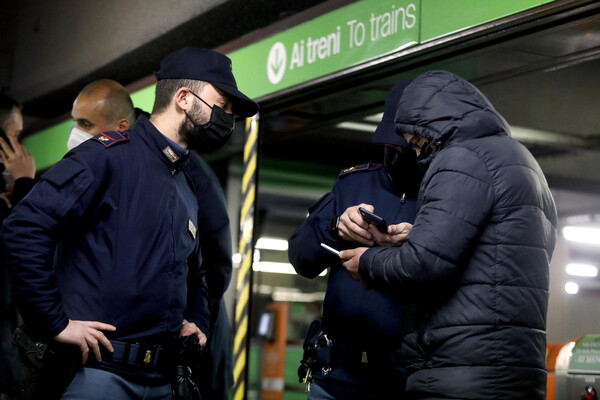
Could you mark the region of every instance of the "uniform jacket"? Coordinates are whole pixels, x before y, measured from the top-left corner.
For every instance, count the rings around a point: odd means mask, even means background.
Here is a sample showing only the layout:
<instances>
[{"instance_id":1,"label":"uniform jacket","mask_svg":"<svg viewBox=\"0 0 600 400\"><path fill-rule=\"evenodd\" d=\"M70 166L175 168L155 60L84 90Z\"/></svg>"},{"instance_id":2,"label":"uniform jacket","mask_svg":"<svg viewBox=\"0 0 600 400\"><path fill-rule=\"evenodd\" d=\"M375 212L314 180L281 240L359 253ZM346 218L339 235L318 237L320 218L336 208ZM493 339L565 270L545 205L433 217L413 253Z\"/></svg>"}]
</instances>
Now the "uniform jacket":
<instances>
[{"instance_id":1,"label":"uniform jacket","mask_svg":"<svg viewBox=\"0 0 600 400\"><path fill-rule=\"evenodd\" d=\"M506 122L474 86L446 71L433 71L420 76L405 90L396 114L396 130L428 138L437 144L437 151L424 162L429 164L419 195L420 208L407 242L400 248L367 250L360 258L359 272L367 284L376 288L416 288L423 308L419 329L405 337L405 355L409 363L407 390L417 398L504 399L544 399L546 380L545 362L546 326L550 258L554 247L557 218L554 202L540 167L525 147L510 137Z\"/></svg>"},{"instance_id":2,"label":"uniform jacket","mask_svg":"<svg viewBox=\"0 0 600 400\"><path fill-rule=\"evenodd\" d=\"M0 260L0 317L3 318L5 317L9 319L13 315L6 315L10 304L10 287L8 269L2 260ZM34 179L27 177L23 177L15 180L13 189L12 204L13 207L21 201L31 189L35 183ZM11 210L9 207L8 203L1 199L0 200L0 225L6 218ZM0 177L0 184L5 184L4 179Z\"/></svg>"},{"instance_id":3,"label":"uniform jacket","mask_svg":"<svg viewBox=\"0 0 600 400\"><path fill-rule=\"evenodd\" d=\"M356 281L352 279L341 265L339 258L321 247L320 243L325 243L339 250L358 247L357 243L342 240L330 227L331 221L351 206L366 203L374 206L374 212L384 218L388 224L414 221L416 198L408 198L395 191L383 165L369 163L342 171L331 191L325 195L309 209L309 215L302 225L289 239L289 259L297 272L304 277L313 278L330 266L327 290L325 296L323 310L323 326L329 336L344 344L366 349L382 349L393 351L399 348L402 336L406 328L403 323L406 303L400 292L366 290Z\"/></svg>"},{"instance_id":4,"label":"uniform jacket","mask_svg":"<svg viewBox=\"0 0 600 400\"><path fill-rule=\"evenodd\" d=\"M200 355L200 369L203 373L195 375L202 398L218 400L227 400L228 390L233 381L232 348L232 330L229 320L223 296L230 283L232 272L232 250L229 220L224 193L217 177L206 161L193 150L190 154L190 161L185 168L195 187L198 204L198 224L201 254L201 267L206 270L210 316L210 329L207 343Z\"/></svg>"},{"instance_id":5,"label":"uniform jacket","mask_svg":"<svg viewBox=\"0 0 600 400\"><path fill-rule=\"evenodd\" d=\"M189 179L181 170L188 158L180 150L172 148L166 138L144 117L140 117L132 131L103 133L75 148L43 175L30 193L13 211L2 228L1 235L7 263L12 271L14 298L27 324L42 334L51 337L59 333L66 327L68 320L95 320L116 325L117 331L108 335L110 339L124 340L177 334L184 318L196 323L203 332L208 332L207 292L203 269L199 268L198 245L198 204Z\"/></svg>"},{"instance_id":6,"label":"uniform jacket","mask_svg":"<svg viewBox=\"0 0 600 400\"><path fill-rule=\"evenodd\" d=\"M229 285L232 273L232 250L229 218L224 193L217 177L206 161L193 150L190 154L190 161L184 168L194 185L198 204L198 224L202 264L206 272L206 279L208 287L209 307L217 307ZM211 321L217 316L211 316Z\"/></svg>"}]
</instances>

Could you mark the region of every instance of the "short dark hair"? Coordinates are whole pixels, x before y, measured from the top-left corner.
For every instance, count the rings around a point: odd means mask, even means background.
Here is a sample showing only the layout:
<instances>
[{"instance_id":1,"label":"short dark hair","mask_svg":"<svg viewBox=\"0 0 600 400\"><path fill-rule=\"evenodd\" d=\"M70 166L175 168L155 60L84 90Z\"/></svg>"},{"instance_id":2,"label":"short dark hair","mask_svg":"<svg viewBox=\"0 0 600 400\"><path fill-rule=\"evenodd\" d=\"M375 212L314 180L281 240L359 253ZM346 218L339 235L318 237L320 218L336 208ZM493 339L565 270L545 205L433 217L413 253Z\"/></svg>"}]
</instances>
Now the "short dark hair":
<instances>
[{"instance_id":1,"label":"short dark hair","mask_svg":"<svg viewBox=\"0 0 600 400\"><path fill-rule=\"evenodd\" d=\"M170 103L175 92L182 87L186 87L197 93L201 92L203 87L205 86L207 82L187 79L161 79L156 83L155 100L152 112L152 114L159 114L165 111Z\"/></svg>"},{"instance_id":2,"label":"short dark hair","mask_svg":"<svg viewBox=\"0 0 600 400\"><path fill-rule=\"evenodd\" d=\"M105 105L102 110L104 117L110 123L115 123L122 118L126 118L128 121L130 126L133 126L136 120L134 106L129 94L125 88L119 83L113 80L107 79L102 79L93 82L84 87L79 94L88 95L100 91L105 91Z\"/></svg>"},{"instance_id":3,"label":"short dark hair","mask_svg":"<svg viewBox=\"0 0 600 400\"><path fill-rule=\"evenodd\" d=\"M14 107L18 108L21 111L23 108L22 104L15 99L4 92L0 92L0 125L3 125L11 116Z\"/></svg>"}]
</instances>

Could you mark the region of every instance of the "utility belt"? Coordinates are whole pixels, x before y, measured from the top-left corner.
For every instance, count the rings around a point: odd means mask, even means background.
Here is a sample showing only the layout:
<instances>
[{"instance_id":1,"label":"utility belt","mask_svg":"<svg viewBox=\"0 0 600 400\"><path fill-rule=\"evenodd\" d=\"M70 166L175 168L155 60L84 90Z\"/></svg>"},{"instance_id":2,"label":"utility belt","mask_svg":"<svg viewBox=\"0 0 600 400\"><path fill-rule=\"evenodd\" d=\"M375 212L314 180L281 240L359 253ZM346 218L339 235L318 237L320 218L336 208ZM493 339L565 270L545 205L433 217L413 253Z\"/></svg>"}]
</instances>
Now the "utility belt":
<instances>
[{"instance_id":1,"label":"utility belt","mask_svg":"<svg viewBox=\"0 0 600 400\"><path fill-rule=\"evenodd\" d=\"M126 342L111 340L114 353L102 348L102 362L92 362L89 366L115 373L130 381L150 386L161 385L171 383L173 390L173 400L202 400L196 382L200 373L199 366L200 351L199 339L194 335L169 340L165 343L139 342Z\"/></svg>"},{"instance_id":2,"label":"utility belt","mask_svg":"<svg viewBox=\"0 0 600 400\"><path fill-rule=\"evenodd\" d=\"M383 366L389 364L394 352L393 350L372 347L353 345L342 343L322 332L318 337L312 350L314 353L315 366L320 367L325 366L334 367L343 365L349 367L374 367Z\"/></svg>"},{"instance_id":3,"label":"utility belt","mask_svg":"<svg viewBox=\"0 0 600 400\"><path fill-rule=\"evenodd\" d=\"M112 353L101 345L102 362L98 362L90 355L90 361L87 366L112 372L124 377L126 379L148 385L153 385L164 384L170 381L175 365L175 353L174 344L159 344L148 342L129 342L110 340L111 344L115 350Z\"/></svg>"},{"instance_id":4,"label":"utility belt","mask_svg":"<svg viewBox=\"0 0 600 400\"><path fill-rule=\"evenodd\" d=\"M375 366L382 365L389 360L389 352L382 350L373 348L369 349L365 347L341 343L330 337L324 333L318 337L315 349L316 356L316 360L318 364L330 365L332 367L340 365L351 366Z\"/></svg>"},{"instance_id":5,"label":"utility belt","mask_svg":"<svg viewBox=\"0 0 600 400\"><path fill-rule=\"evenodd\" d=\"M174 361L173 352L170 347L166 345L141 342L126 342L110 340L115 352L110 352L102 346L102 354L103 360L116 363L120 363L138 369L151 371L152 370L167 370Z\"/></svg>"},{"instance_id":6,"label":"utility belt","mask_svg":"<svg viewBox=\"0 0 600 400\"><path fill-rule=\"evenodd\" d=\"M197 336L191 335L169 340L164 343L126 342L110 340L115 352L110 352L101 345L102 362L97 362L91 353L86 367L101 369L117 374L128 380L150 386L172 383L174 400L202 400L194 379L201 373L198 362L201 350ZM77 346L58 343L52 340L42 340L34 335L24 326L20 325L16 330L12 342L18 346L23 356L22 378L19 399L24 400L59 400L81 365L81 350Z\"/></svg>"},{"instance_id":7,"label":"utility belt","mask_svg":"<svg viewBox=\"0 0 600 400\"><path fill-rule=\"evenodd\" d=\"M71 381L77 369L81 364L81 351L77 346L58 343L52 340L42 340L30 332L28 328L20 324L16 329L13 338L13 343L18 347L22 357L21 379L19 392L19 400L35 400L39 399L54 400L60 399L63 392Z\"/></svg>"},{"instance_id":8,"label":"utility belt","mask_svg":"<svg viewBox=\"0 0 600 400\"><path fill-rule=\"evenodd\" d=\"M340 342L323 331L322 322L319 318L311 324L303 346L304 352L298 372L300 382L311 384L313 373L317 372L326 377L335 367L342 367L352 369L377 370L397 367L399 362L399 353L397 349L372 346L368 344L362 345L352 345Z\"/></svg>"}]
</instances>

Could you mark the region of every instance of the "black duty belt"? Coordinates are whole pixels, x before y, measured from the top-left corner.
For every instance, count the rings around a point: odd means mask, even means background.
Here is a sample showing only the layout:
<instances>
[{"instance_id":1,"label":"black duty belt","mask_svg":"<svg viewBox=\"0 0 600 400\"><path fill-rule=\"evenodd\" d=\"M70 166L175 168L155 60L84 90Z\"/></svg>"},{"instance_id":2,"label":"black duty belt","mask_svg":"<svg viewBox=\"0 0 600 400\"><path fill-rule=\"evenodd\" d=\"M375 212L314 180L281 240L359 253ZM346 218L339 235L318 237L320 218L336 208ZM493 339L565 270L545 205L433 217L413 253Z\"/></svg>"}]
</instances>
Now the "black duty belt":
<instances>
[{"instance_id":1,"label":"black duty belt","mask_svg":"<svg viewBox=\"0 0 600 400\"><path fill-rule=\"evenodd\" d=\"M125 342L110 340L114 350L112 353L102 347L102 356L104 361L121 364L125 366L143 370L164 370L172 360L167 349L161 345L144 343L130 342Z\"/></svg>"},{"instance_id":2,"label":"black duty belt","mask_svg":"<svg viewBox=\"0 0 600 400\"><path fill-rule=\"evenodd\" d=\"M389 352L378 349L370 349L362 348L358 346L348 345L340 343L334 343L332 349L332 357L346 363L367 365L365 364L377 365L382 364L389 360Z\"/></svg>"},{"instance_id":3,"label":"black duty belt","mask_svg":"<svg viewBox=\"0 0 600 400\"><path fill-rule=\"evenodd\" d=\"M342 343L333 339L328 339L325 335L321 335L318 339L315 347L316 359L318 363L328 365L338 365L342 364L349 365L385 365L391 363L398 349L389 348L365 347Z\"/></svg>"}]
</instances>

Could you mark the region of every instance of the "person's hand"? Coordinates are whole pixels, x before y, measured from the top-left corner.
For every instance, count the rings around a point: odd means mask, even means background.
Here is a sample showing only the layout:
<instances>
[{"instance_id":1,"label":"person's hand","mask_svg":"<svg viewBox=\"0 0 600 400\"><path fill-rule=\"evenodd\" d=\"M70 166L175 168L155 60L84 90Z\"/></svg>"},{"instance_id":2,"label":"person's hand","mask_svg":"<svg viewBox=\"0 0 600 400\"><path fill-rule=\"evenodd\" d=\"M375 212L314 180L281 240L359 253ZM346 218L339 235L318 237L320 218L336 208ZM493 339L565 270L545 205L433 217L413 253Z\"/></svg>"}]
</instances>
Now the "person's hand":
<instances>
[{"instance_id":1,"label":"person's hand","mask_svg":"<svg viewBox=\"0 0 600 400\"><path fill-rule=\"evenodd\" d=\"M9 185L8 187L7 185L5 192L3 193L9 200L12 199L14 191L14 187L13 185Z\"/></svg>"},{"instance_id":2,"label":"person's hand","mask_svg":"<svg viewBox=\"0 0 600 400\"><path fill-rule=\"evenodd\" d=\"M375 244L372 233L369 230L369 223L364 220L358 209L361 207L373 212L374 206L362 203L356 206L348 207L340 216L338 227L338 236L342 239L370 247Z\"/></svg>"},{"instance_id":3,"label":"person's hand","mask_svg":"<svg viewBox=\"0 0 600 400\"><path fill-rule=\"evenodd\" d=\"M7 171L15 180L24 177L34 178L35 174L35 162L33 156L27 152L25 146L21 145L14 136L7 136L10 142L10 146L3 138L0 138L0 157Z\"/></svg>"},{"instance_id":4,"label":"person's hand","mask_svg":"<svg viewBox=\"0 0 600 400\"><path fill-rule=\"evenodd\" d=\"M192 335L196 335L198 338L200 347L204 347L206 345L207 339L206 335L197 327L195 323L184 320L180 329L179 337L182 337Z\"/></svg>"},{"instance_id":5,"label":"person's hand","mask_svg":"<svg viewBox=\"0 0 600 400\"><path fill-rule=\"evenodd\" d=\"M85 321L69 320L68 326L53 339L58 342L77 345L81 349L83 365L87 363L90 347L97 361L101 361L100 343L111 352L114 352L112 345L102 331L115 331L116 327L112 325L95 321Z\"/></svg>"},{"instance_id":6,"label":"person's hand","mask_svg":"<svg viewBox=\"0 0 600 400\"><path fill-rule=\"evenodd\" d=\"M383 233L379 232L375 226L371 225L369 227L369 231L373 236L374 240L378 245L386 247L390 247L399 246L403 244L407 239L407 237L412 228L412 224L405 222L402 223L388 226L387 233Z\"/></svg>"},{"instance_id":7,"label":"person's hand","mask_svg":"<svg viewBox=\"0 0 600 400\"><path fill-rule=\"evenodd\" d=\"M368 288L360 275L358 271L359 264L361 255L370 248L366 247L359 247L357 248L340 251L340 255L339 255L342 260L342 264L349 274L351 278L359 282L364 288Z\"/></svg>"}]
</instances>

